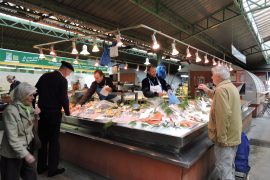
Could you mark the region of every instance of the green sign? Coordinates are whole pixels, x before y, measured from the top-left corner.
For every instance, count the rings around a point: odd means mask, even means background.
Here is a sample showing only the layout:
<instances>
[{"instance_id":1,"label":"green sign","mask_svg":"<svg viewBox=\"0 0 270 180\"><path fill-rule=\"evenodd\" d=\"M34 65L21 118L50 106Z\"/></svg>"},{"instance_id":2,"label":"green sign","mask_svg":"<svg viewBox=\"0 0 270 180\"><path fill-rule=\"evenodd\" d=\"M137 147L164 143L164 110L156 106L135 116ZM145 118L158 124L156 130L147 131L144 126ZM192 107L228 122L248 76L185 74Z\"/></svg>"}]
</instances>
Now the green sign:
<instances>
[{"instance_id":1,"label":"green sign","mask_svg":"<svg viewBox=\"0 0 270 180\"><path fill-rule=\"evenodd\" d=\"M49 55L45 55L46 59L39 59L39 54L12 50L4 49L0 49L0 64L6 65L10 65L28 67L33 67L49 69L56 69L60 67L61 63L61 61L66 61L72 63L74 68L75 68L75 71L79 71L92 72L98 69L103 71L106 73L108 68L107 67L99 66L93 66L91 62L87 60L78 60L78 64L74 64L74 59L72 58L60 57L56 57L56 62L53 62L52 59L53 57Z\"/></svg>"}]
</instances>

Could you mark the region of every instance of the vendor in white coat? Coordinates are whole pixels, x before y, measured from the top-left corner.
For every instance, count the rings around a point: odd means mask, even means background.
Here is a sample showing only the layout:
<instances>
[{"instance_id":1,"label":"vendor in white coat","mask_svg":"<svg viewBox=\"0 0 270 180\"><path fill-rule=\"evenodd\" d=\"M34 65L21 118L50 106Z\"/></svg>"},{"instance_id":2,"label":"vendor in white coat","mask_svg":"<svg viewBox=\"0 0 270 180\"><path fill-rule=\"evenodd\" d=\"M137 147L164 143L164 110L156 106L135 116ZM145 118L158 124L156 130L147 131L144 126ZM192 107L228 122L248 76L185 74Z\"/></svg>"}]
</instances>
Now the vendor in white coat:
<instances>
[{"instance_id":1,"label":"vendor in white coat","mask_svg":"<svg viewBox=\"0 0 270 180\"><path fill-rule=\"evenodd\" d=\"M149 65L147 68L147 74L145 79L143 79L142 84L142 91L145 97L150 98L156 97L160 96L160 97L166 94L165 92L166 92L171 89L170 85L163 79L159 77L157 77L156 72L156 67L152 65Z\"/></svg>"}]
</instances>

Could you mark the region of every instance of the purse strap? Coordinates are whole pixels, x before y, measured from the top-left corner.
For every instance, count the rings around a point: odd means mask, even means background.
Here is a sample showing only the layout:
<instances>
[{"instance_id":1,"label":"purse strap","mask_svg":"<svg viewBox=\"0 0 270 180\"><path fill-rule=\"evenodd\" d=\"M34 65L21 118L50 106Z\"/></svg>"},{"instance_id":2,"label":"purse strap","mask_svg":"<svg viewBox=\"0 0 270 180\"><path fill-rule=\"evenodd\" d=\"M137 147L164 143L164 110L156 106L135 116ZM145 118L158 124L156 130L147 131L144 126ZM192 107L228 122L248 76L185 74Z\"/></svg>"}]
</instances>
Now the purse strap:
<instances>
[{"instance_id":1,"label":"purse strap","mask_svg":"<svg viewBox=\"0 0 270 180\"><path fill-rule=\"evenodd\" d=\"M29 142L27 136L25 127L23 122L21 113L20 113L18 105L14 104L15 108L16 107L20 117L23 128L24 133L26 140L28 147L30 143Z\"/></svg>"}]
</instances>

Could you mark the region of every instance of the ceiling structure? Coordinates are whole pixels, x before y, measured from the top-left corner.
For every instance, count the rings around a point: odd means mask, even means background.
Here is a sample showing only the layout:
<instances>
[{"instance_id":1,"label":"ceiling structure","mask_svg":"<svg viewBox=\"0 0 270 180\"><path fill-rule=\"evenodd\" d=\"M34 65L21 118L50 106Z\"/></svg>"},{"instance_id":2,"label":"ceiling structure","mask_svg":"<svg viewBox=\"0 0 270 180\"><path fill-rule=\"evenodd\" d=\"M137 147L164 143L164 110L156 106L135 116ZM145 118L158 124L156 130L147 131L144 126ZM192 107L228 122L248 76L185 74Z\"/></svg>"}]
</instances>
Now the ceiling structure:
<instances>
[{"instance_id":1,"label":"ceiling structure","mask_svg":"<svg viewBox=\"0 0 270 180\"><path fill-rule=\"evenodd\" d=\"M269 61L268 52L270 52L268 47L270 38L269 23L266 19L265 13L269 13L269 2L265 0L227 0L223 1L207 0L193 0L189 1L181 0L93 0L89 1L85 0L49 0L45 1L39 0L9 0L0 3L0 13L4 13L0 16L1 47L26 51L37 52L33 45L96 33L123 28L140 24L144 24L160 31L215 56L238 65L246 69L252 69L257 66L264 67ZM127 31L120 33L124 38L124 42L140 48L150 52L151 39L152 31L137 30ZM128 61L140 64L144 64L145 53L135 52L124 48L120 53L119 60ZM171 49L171 40L158 36L156 36L162 47L161 51L155 53L167 55ZM231 54L231 43L247 57L247 64L242 63ZM176 43L177 48L181 55L175 58L182 59L187 47ZM70 51L71 49L71 44L67 45L61 45L61 48ZM109 34L100 38L104 39L112 40L114 36ZM17 19L11 19L9 15L24 19L29 21L23 22ZM191 53L194 55L195 51L191 49ZM249 17L253 17L255 24ZM94 56L100 57L101 53ZM203 57L204 53L199 55ZM81 48L82 44L78 46Z\"/></svg>"}]
</instances>

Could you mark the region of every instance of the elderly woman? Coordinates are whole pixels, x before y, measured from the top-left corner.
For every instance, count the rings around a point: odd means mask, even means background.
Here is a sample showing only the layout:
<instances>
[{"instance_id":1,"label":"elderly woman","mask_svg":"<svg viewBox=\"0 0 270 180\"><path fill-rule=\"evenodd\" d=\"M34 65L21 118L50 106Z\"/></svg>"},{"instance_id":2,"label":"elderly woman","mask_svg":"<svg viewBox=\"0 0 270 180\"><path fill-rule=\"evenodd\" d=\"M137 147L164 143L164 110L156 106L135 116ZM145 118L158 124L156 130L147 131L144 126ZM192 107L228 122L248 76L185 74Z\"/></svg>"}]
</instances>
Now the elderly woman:
<instances>
[{"instance_id":1,"label":"elderly woman","mask_svg":"<svg viewBox=\"0 0 270 180\"><path fill-rule=\"evenodd\" d=\"M21 176L22 180L36 180L37 176L35 164L35 158L31 153L29 148L34 136L32 132L37 115L40 111L38 109L34 110L32 107L32 102L34 98L34 94L36 93L36 88L25 82L19 85L15 88L11 94L12 99L12 103L7 107L3 113L3 118L5 127L2 141L0 150L1 160L1 180L19 180Z\"/></svg>"},{"instance_id":2,"label":"elderly woman","mask_svg":"<svg viewBox=\"0 0 270 180\"><path fill-rule=\"evenodd\" d=\"M14 88L20 84L20 81L16 80L15 76L8 75L7 77L7 81L11 84L10 86L9 95L13 89L16 89Z\"/></svg>"},{"instance_id":3,"label":"elderly woman","mask_svg":"<svg viewBox=\"0 0 270 180\"><path fill-rule=\"evenodd\" d=\"M208 131L208 136L215 143L214 149L216 162L215 163L215 170L213 174L217 179L235 179L234 174L234 160L236 153L237 147L241 142L242 123L241 112L241 106L240 97L239 93L237 89L230 80L230 72L228 67L222 66L217 66L212 69L212 76L213 82L216 87L215 90L210 90L205 84L200 84L198 88L204 90L213 100L209 116Z\"/></svg>"}]
</instances>

